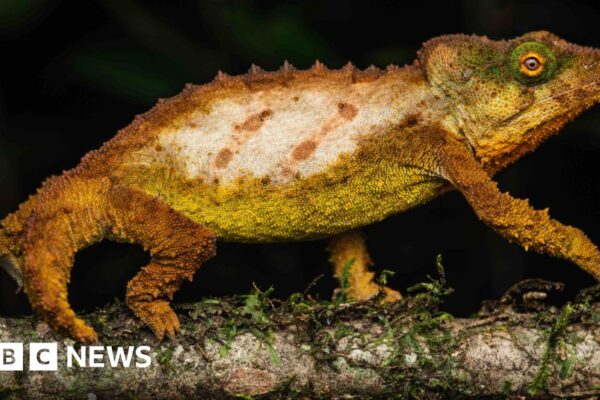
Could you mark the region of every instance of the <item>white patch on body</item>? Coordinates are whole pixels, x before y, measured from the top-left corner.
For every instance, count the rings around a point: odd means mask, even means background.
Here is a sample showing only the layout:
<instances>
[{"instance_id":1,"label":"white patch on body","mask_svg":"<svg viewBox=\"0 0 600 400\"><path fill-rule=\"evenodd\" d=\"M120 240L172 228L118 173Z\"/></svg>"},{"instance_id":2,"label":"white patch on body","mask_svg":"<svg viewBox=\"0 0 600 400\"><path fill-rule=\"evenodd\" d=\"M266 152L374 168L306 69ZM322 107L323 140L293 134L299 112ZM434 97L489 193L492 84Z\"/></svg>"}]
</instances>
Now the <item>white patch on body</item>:
<instances>
[{"instance_id":1,"label":"white patch on body","mask_svg":"<svg viewBox=\"0 0 600 400\"><path fill-rule=\"evenodd\" d=\"M393 90L391 83L380 79L372 82L330 84L322 90L312 87L290 87L280 86L263 91L249 92L214 101L209 106L210 112L194 114L185 126L175 131L169 130L162 133L159 140L164 152L183 166L189 179L201 178L207 181L229 182L243 176L261 178L268 177L272 183L284 183L298 175L306 177L324 170L342 155L355 151L360 136L377 132L400 121L407 110L424 98L424 91L407 90L403 85L398 84L398 90ZM297 146L314 140L315 145L304 146L306 151L294 151Z\"/></svg>"}]
</instances>

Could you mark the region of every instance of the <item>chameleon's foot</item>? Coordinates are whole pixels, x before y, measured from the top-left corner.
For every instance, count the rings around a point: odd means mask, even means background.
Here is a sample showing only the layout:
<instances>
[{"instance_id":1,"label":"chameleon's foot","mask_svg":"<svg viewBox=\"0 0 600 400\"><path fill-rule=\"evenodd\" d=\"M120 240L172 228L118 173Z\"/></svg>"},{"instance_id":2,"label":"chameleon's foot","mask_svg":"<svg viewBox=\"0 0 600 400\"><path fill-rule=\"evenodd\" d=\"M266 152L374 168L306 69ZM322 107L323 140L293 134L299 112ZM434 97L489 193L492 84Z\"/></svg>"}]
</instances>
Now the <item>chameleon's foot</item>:
<instances>
[{"instance_id":1,"label":"chameleon's foot","mask_svg":"<svg viewBox=\"0 0 600 400\"><path fill-rule=\"evenodd\" d=\"M168 301L164 300L156 300L152 301L128 301L128 306L140 320L142 320L153 332L159 340L163 340L165 334L171 337L175 337L176 333L180 330L180 323L178 317L170 306Z\"/></svg>"},{"instance_id":2,"label":"chameleon's foot","mask_svg":"<svg viewBox=\"0 0 600 400\"><path fill-rule=\"evenodd\" d=\"M368 300L380 294L381 287L372 282L369 283L371 284L359 286L351 286L348 292L348 297L354 300L361 301ZM402 295L397 291L388 287L383 287L383 291L386 296L381 300L384 302L394 302L402 300Z\"/></svg>"},{"instance_id":3,"label":"chameleon's foot","mask_svg":"<svg viewBox=\"0 0 600 400\"><path fill-rule=\"evenodd\" d=\"M80 343L94 343L98 342L98 336L94 329L81 319L77 317L73 310L71 310L68 304L60 302L52 303L52 299L47 299L47 303L43 304L47 307L33 307L42 319L54 330Z\"/></svg>"},{"instance_id":4,"label":"chameleon's foot","mask_svg":"<svg viewBox=\"0 0 600 400\"><path fill-rule=\"evenodd\" d=\"M382 289L380 285L376 284L374 280L375 274L369 270L369 265L372 263L367 251L365 239L363 235L358 231L351 231L337 235L332 238L328 247L330 254L330 260L334 266L335 276L342 282L346 278L348 287L347 295L350 299L361 301L370 299L378 295ZM394 302L402 299L402 295L397 291L387 287L383 288L385 296L383 302Z\"/></svg>"},{"instance_id":5,"label":"chameleon's foot","mask_svg":"<svg viewBox=\"0 0 600 400\"><path fill-rule=\"evenodd\" d=\"M82 320L78 318L74 319L72 327L67 332L68 336L81 343L94 343L98 342L98 336L94 329L89 326Z\"/></svg>"},{"instance_id":6,"label":"chameleon's foot","mask_svg":"<svg viewBox=\"0 0 600 400\"><path fill-rule=\"evenodd\" d=\"M399 291L392 289L388 287L384 287L385 296L384 301L385 302L392 302L401 301L403 297Z\"/></svg>"}]
</instances>

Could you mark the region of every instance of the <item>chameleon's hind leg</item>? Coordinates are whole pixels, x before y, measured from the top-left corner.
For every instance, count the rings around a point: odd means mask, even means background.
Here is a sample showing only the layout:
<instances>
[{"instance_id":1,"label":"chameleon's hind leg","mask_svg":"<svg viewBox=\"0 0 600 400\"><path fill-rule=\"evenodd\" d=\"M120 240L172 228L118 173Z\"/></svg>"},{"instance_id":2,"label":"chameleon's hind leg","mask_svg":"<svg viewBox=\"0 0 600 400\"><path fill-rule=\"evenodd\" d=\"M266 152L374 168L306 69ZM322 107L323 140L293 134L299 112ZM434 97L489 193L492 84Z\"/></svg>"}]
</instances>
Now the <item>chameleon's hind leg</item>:
<instances>
[{"instance_id":1,"label":"chameleon's hind leg","mask_svg":"<svg viewBox=\"0 0 600 400\"><path fill-rule=\"evenodd\" d=\"M350 267L348 281L349 287L347 293L349 297L355 300L364 300L372 297L379 293L380 287L374 281L374 272L370 271L368 267L373 263L369 256L363 234L359 230L354 230L331 237L328 247L330 255L330 261L334 268L334 274L337 279L341 281L343 277L344 268L350 260L354 260ZM401 299L402 297L398 291L385 287L386 301L396 301Z\"/></svg>"},{"instance_id":2,"label":"chameleon's hind leg","mask_svg":"<svg viewBox=\"0 0 600 400\"><path fill-rule=\"evenodd\" d=\"M143 245L151 254L151 261L127 284L126 303L136 316L149 326L158 338L162 339L165 333L173 337L179 329L179 320L169 304L174 294L180 287L185 278L191 281L196 270L202 263L215 254L215 236L207 229L186 218L158 200L141 192L123 187L112 188L109 198L112 220L112 227L109 236L117 240L126 241Z\"/></svg>"}]
</instances>

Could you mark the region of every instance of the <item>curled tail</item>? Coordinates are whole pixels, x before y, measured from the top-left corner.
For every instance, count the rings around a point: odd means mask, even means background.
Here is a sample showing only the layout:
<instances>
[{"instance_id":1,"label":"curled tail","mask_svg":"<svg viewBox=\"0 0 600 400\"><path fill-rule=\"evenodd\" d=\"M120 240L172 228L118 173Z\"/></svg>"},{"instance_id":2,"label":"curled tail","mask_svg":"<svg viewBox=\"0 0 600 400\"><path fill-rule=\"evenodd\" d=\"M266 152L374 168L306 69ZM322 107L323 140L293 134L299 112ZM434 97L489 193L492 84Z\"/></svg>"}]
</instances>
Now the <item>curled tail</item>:
<instances>
[{"instance_id":1,"label":"curled tail","mask_svg":"<svg viewBox=\"0 0 600 400\"><path fill-rule=\"evenodd\" d=\"M54 329L82 342L93 342L97 340L96 332L83 321L76 317L67 300L67 288L75 254L78 250L101 240L104 236L103 212L102 201L105 190L101 180L83 179L70 173L47 181L38 193L36 203L27 220L23 233L23 258L22 272L25 292L34 311Z\"/></svg>"}]
</instances>

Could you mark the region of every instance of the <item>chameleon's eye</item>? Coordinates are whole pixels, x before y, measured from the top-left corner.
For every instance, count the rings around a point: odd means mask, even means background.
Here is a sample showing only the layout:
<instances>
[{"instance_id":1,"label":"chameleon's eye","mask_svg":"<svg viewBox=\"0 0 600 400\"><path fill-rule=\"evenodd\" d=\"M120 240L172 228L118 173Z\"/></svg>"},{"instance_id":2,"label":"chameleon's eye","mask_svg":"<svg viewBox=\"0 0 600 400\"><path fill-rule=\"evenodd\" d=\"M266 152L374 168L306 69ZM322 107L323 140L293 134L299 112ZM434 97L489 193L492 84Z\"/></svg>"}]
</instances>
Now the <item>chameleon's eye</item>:
<instances>
[{"instance_id":1,"label":"chameleon's eye","mask_svg":"<svg viewBox=\"0 0 600 400\"><path fill-rule=\"evenodd\" d=\"M549 79L554 71L556 64L556 60L551 50L543 44L536 42L527 42L521 44L514 49L511 55L511 66L516 79L520 82L527 85L533 85L541 83Z\"/></svg>"},{"instance_id":2,"label":"chameleon's eye","mask_svg":"<svg viewBox=\"0 0 600 400\"><path fill-rule=\"evenodd\" d=\"M537 75L543 71L544 60L536 54L530 55L525 55L524 59L521 63L521 72L528 75Z\"/></svg>"}]
</instances>

